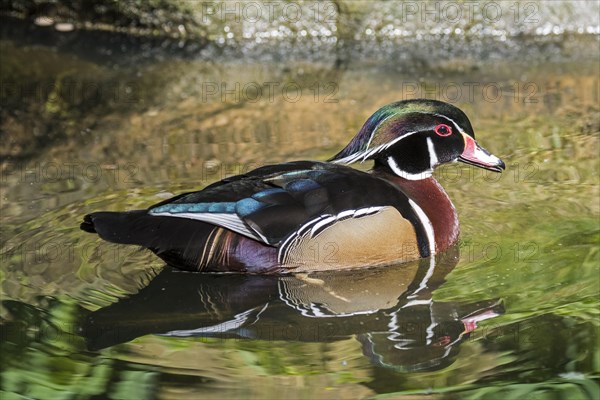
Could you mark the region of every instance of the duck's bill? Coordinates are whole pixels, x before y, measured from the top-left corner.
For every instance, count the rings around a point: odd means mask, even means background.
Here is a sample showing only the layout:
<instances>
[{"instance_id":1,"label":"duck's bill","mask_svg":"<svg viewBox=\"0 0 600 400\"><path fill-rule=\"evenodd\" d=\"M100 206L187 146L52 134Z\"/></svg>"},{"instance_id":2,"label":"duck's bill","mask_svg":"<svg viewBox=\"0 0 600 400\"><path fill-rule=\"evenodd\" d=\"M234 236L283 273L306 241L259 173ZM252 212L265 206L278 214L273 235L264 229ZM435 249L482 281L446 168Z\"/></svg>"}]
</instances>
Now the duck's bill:
<instances>
[{"instance_id":1,"label":"duck's bill","mask_svg":"<svg viewBox=\"0 0 600 400\"><path fill-rule=\"evenodd\" d=\"M463 153L459 156L458 160L465 163L496 172L501 172L505 169L505 165L503 161L490 153L479 145L473 138L467 135L464 135L466 145Z\"/></svg>"}]
</instances>

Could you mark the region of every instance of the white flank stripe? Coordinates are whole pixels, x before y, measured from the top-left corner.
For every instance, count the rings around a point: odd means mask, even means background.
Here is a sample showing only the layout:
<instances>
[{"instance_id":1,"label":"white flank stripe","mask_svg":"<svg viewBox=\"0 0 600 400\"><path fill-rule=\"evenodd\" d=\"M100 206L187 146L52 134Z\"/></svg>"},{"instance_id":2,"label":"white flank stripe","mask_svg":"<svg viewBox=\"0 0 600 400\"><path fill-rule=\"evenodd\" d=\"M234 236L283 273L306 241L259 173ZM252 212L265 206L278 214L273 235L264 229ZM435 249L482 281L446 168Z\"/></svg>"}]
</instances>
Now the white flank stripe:
<instances>
[{"instance_id":1,"label":"white flank stripe","mask_svg":"<svg viewBox=\"0 0 600 400\"><path fill-rule=\"evenodd\" d=\"M311 220L303 225L297 230L296 235L300 235L304 233L313 225L324 218L330 217L332 216L328 214L326 215L322 215Z\"/></svg>"},{"instance_id":2,"label":"white flank stripe","mask_svg":"<svg viewBox=\"0 0 600 400\"><path fill-rule=\"evenodd\" d=\"M357 212L354 210L347 210L340 213L335 217L338 219L344 218L346 217L354 214Z\"/></svg>"},{"instance_id":3,"label":"white flank stripe","mask_svg":"<svg viewBox=\"0 0 600 400\"><path fill-rule=\"evenodd\" d=\"M322 218L321 216L311 220L298 229L296 232L288 236L279 247L278 256L278 261L281 265L283 262L283 257L285 256L285 252L282 252L283 249L287 248L288 244L294 239L298 237L306 230L311 226Z\"/></svg>"},{"instance_id":4,"label":"white flank stripe","mask_svg":"<svg viewBox=\"0 0 600 400\"><path fill-rule=\"evenodd\" d=\"M310 235L312 237L314 237L315 233L322 227L329 224L330 223L337 220L337 216L331 216L333 217L326 218L316 223L311 230Z\"/></svg>"},{"instance_id":5,"label":"white flank stripe","mask_svg":"<svg viewBox=\"0 0 600 400\"><path fill-rule=\"evenodd\" d=\"M370 207L357 210L354 213L354 217L359 217L372 214L384 208L383 206L377 206L375 207Z\"/></svg>"},{"instance_id":6,"label":"white flank stripe","mask_svg":"<svg viewBox=\"0 0 600 400\"><path fill-rule=\"evenodd\" d=\"M316 232L322 227L336 221L349 217L356 218L377 213L385 207L381 206L376 206L374 207L369 207L356 210L345 210L334 216L328 214L320 216L311 220L305 224L295 232L288 236L279 247L278 252L278 261L280 264L284 264L287 257L288 250L294 239L308 235L308 228L311 228L310 233L310 238L313 238Z\"/></svg>"},{"instance_id":7,"label":"white flank stripe","mask_svg":"<svg viewBox=\"0 0 600 400\"><path fill-rule=\"evenodd\" d=\"M356 211L355 210L354 217L359 217L364 215L368 215L369 213L370 208L363 208L365 209L360 209Z\"/></svg>"},{"instance_id":8,"label":"white flank stripe","mask_svg":"<svg viewBox=\"0 0 600 400\"><path fill-rule=\"evenodd\" d=\"M409 203L416 213L422 224L425 230L429 244L430 254L433 257L436 251L435 248L435 239L434 230L431 222L427 216L421 208L413 201L409 198Z\"/></svg>"}]
</instances>

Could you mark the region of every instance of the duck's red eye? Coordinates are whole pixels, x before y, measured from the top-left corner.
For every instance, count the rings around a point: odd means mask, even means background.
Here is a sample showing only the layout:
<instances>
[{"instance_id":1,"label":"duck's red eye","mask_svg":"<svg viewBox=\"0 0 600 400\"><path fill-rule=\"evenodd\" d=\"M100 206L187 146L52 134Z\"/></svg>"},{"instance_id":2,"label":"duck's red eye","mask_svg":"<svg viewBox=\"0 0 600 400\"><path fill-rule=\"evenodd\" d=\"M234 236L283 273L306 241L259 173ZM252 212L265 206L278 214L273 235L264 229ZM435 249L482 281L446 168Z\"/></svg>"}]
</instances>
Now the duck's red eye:
<instances>
[{"instance_id":1,"label":"duck's red eye","mask_svg":"<svg viewBox=\"0 0 600 400\"><path fill-rule=\"evenodd\" d=\"M434 129L435 133L438 135L443 137L448 136L452 134L452 128L449 126L445 124L438 124Z\"/></svg>"}]
</instances>

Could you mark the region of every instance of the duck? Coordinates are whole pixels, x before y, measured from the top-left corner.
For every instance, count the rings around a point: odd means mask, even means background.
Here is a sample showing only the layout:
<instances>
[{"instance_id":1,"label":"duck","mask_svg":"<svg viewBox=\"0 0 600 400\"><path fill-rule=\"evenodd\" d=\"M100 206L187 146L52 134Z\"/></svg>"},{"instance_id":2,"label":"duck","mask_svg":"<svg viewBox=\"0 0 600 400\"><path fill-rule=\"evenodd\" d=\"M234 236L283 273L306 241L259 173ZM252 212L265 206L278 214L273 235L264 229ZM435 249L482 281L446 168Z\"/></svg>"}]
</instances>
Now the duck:
<instances>
[{"instance_id":1,"label":"duck","mask_svg":"<svg viewBox=\"0 0 600 400\"><path fill-rule=\"evenodd\" d=\"M395 102L384 106L371 115L348 145L327 161L294 161L266 166L210 184L202 190L180 194L141 210L114 212L100 211L85 215L79 228L110 242L141 246L150 250L170 266L187 271L211 273L243 273L250 274L295 273L336 270L403 263L442 253L457 243L460 231L457 212L448 195L433 175L434 169L442 164L460 162L495 172L503 172L505 163L478 144L470 121L464 112L452 104L432 99L409 99ZM372 168L366 172L350 165L373 161Z\"/></svg>"}]
</instances>

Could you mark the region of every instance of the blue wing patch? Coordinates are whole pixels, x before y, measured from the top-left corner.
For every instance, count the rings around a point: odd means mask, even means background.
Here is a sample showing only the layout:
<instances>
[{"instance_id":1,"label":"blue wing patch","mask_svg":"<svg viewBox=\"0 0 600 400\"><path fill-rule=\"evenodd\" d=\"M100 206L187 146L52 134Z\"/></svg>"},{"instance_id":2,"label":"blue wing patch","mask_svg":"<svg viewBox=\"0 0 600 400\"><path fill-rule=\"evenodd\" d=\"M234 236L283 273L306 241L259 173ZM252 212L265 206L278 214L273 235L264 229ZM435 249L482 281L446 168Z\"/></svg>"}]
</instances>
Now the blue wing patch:
<instances>
[{"instance_id":1,"label":"blue wing patch","mask_svg":"<svg viewBox=\"0 0 600 400\"><path fill-rule=\"evenodd\" d=\"M261 208L265 206L265 204L253 198L245 198L235 203L235 212L242 218L247 216L255 212Z\"/></svg>"},{"instance_id":2,"label":"blue wing patch","mask_svg":"<svg viewBox=\"0 0 600 400\"><path fill-rule=\"evenodd\" d=\"M201 213L237 214L243 218L271 204L277 203L279 198L290 199L289 193L282 189L268 189L257 193L251 197L242 199L236 202L222 202L200 203L173 203L167 204L153 208L151 212L156 214L161 213L177 214L192 213L203 214Z\"/></svg>"},{"instance_id":3,"label":"blue wing patch","mask_svg":"<svg viewBox=\"0 0 600 400\"><path fill-rule=\"evenodd\" d=\"M310 190L314 190L318 189L322 186L313 180L309 179L299 179L291 182L286 185L285 189L291 192L309 192Z\"/></svg>"},{"instance_id":4,"label":"blue wing patch","mask_svg":"<svg viewBox=\"0 0 600 400\"><path fill-rule=\"evenodd\" d=\"M153 213L168 213L172 214L195 213L201 214L202 213L234 213L236 210L236 202L221 202L219 203L172 203L159 206L150 210Z\"/></svg>"}]
</instances>

